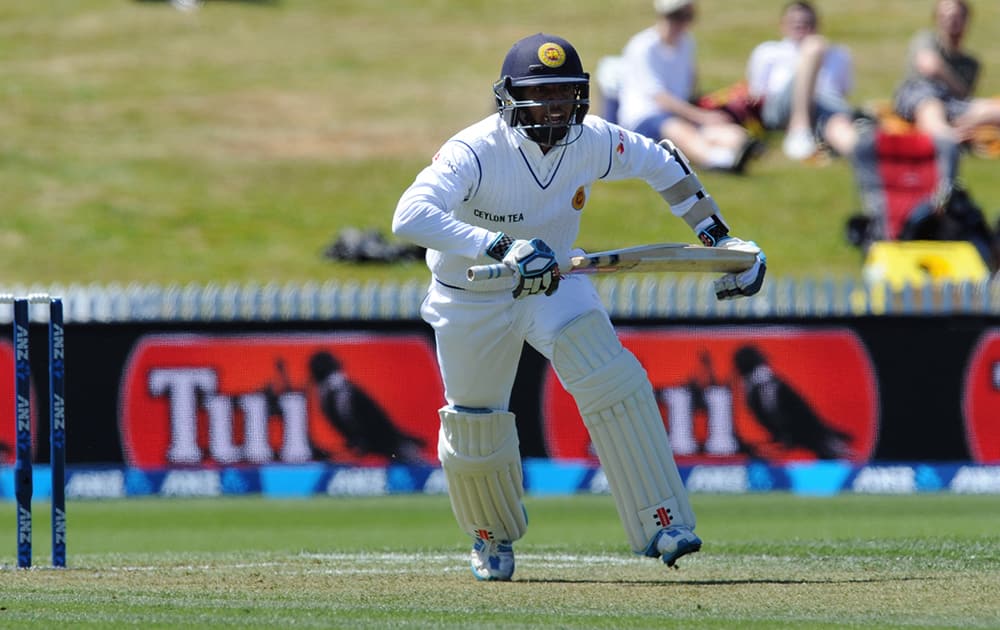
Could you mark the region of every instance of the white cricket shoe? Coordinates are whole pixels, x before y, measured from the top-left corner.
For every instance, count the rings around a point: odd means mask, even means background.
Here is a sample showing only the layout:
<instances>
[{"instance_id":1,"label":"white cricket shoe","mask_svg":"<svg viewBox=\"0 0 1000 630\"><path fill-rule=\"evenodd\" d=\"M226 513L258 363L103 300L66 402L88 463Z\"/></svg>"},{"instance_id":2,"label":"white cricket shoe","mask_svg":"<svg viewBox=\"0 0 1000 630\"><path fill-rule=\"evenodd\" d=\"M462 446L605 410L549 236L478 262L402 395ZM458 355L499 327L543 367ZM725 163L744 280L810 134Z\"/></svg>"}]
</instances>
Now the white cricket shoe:
<instances>
[{"instance_id":1,"label":"white cricket shoe","mask_svg":"<svg viewBox=\"0 0 1000 630\"><path fill-rule=\"evenodd\" d=\"M669 567L673 567L678 559L685 555L699 551L703 542L691 529L684 527L672 527L660 531L654 539L649 550L656 550L654 555L659 555L664 563Z\"/></svg>"},{"instance_id":2,"label":"white cricket shoe","mask_svg":"<svg viewBox=\"0 0 1000 630\"><path fill-rule=\"evenodd\" d=\"M491 581L510 581L515 568L515 563L512 543L508 541L491 541L477 538L474 543L471 554L471 569L474 575L478 580Z\"/></svg>"},{"instance_id":3,"label":"white cricket shoe","mask_svg":"<svg viewBox=\"0 0 1000 630\"><path fill-rule=\"evenodd\" d=\"M812 157L817 151L817 145L815 140L811 131L807 129L790 130L785 136L782 147L785 154L788 158L799 161Z\"/></svg>"}]
</instances>

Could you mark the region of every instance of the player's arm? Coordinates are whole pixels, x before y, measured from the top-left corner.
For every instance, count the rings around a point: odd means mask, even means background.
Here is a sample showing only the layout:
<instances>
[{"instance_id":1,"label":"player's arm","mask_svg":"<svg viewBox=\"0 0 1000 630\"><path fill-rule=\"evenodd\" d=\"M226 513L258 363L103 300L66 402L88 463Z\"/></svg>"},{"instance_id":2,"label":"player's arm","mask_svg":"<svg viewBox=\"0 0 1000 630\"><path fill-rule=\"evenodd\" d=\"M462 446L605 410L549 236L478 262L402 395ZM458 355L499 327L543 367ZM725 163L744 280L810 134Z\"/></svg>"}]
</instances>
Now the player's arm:
<instances>
[{"instance_id":1,"label":"player's arm","mask_svg":"<svg viewBox=\"0 0 1000 630\"><path fill-rule=\"evenodd\" d=\"M673 162L681 168L683 175L658 192L670 206L673 213L686 221L703 245L750 252L757 255L753 266L742 272L727 274L715 282L716 295L719 300L755 295L762 286L766 270L766 256L753 241L745 241L729 234L729 229L716 202L706 191L684 154L667 139L659 143L670 155Z\"/></svg>"},{"instance_id":2,"label":"player's arm","mask_svg":"<svg viewBox=\"0 0 1000 630\"><path fill-rule=\"evenodd\" d=\"M615 125L608 124L610 143L610 167L602 178L608 180L635 178L643 179L667 201L673 214L684 219L705 246L750 251L756 255L756 263L743 273L725 275L716 282L716 293L719 300L756 294L761 289L766 269L766 258L755 243L744 241L730 235L729 230L715 201L707 192L683 153L667 140L656 144L644 137Z\"/></svg>"},{"instance_id":3,"label":"player's arm","mask_svg":"<svg viewBox=\"0 0 1000 630\"><path fill-rule=\"evenodd\" d=\"M450 209L471 198L477 192L481 174L479 162L467 144L453 141L446 144L435 156L431 165L424 169L401 197L393 217L392 230L394 235L427 248L475 259L487 255L502 263L515 272L517 283L512 292L514 298L537 293L553 294L558 287L560 277L555 255L546 243L538 239L527 240L515 239L501 232L495 232L456 219Z\"/></svg>"},{"instance_id":4,"label":"player's arm","mask_svg":"<svg viewBox=\"0 0 1000 630\"><path fill-rule=\"evenodd\" d=\"M489 230L456 219L450 210L476 193L480 176L478 164L467 145L456 142L448 142L435 156L431 164L420 173L400 198L393 216L392 231L395 236L429 249L461 255L473 259L482 255L494 236Z\"/></svg>"}]
</instances>

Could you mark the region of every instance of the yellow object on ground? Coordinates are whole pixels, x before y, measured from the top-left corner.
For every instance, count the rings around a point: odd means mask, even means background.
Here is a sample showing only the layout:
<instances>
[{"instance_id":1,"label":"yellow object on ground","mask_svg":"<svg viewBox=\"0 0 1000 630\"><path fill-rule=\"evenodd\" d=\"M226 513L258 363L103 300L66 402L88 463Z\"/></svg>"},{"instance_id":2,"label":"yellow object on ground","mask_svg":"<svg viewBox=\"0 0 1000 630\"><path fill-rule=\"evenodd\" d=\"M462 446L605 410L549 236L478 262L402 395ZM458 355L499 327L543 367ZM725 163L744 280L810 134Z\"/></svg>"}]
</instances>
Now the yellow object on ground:
<instances>
[{"instance_id":1,"label":"yellow object on ground","mask_svg":"<svg viewBox=\"0 0 1000 630\"><path fill-rule=\"evenodd\" d=\"M975 247L967 241L882 241L871 244L862 272L864 279L870 283L887 283L894 291L906 286L922 286L928 282L978 282L989 278L989 271Z\"/></svg>"}]
</instances>

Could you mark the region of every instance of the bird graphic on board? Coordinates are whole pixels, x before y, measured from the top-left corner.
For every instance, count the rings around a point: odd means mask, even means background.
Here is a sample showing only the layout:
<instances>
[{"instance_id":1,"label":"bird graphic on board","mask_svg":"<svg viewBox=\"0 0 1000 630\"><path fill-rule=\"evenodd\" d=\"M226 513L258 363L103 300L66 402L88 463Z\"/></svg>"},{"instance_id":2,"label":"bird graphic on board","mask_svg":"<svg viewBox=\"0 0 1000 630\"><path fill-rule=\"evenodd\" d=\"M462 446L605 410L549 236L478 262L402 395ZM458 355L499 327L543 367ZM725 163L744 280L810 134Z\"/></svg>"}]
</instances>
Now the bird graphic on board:
<instances>
[{"instance_id":1,"label":"bird graphic on board","mask_svg":"<svg viewBox=\"0 0 1000 630\"><path fill-rule=\"evenodd\" d=\"M394 425L386 411L363 389L349 379L340 362L329 351L321 350L314 353L309 359L309 370L312 381L318 389L318 396L323 416L345 439L350 448L361 454L376 454L386 456L403 463L426 463L427 459L422 452L424 441L403 431Z\"/></svg>"},{"instance_id":2,"label":"bird graphic on board","mask_svg":"<svg viewBox=\"0 0 1000 630\"><path fill-rule=\"evenodd\" d=\"M740 347L734 354L733 363L742 380L747 405L758 423L769 432L775 441L789 448L802 448L810 451L820 459L839 459L850 458L853 453L850 443L850 435L831 426L817 413L803 396L777 374L759 349L751 344Z\"/></svg>"}]
</instances>

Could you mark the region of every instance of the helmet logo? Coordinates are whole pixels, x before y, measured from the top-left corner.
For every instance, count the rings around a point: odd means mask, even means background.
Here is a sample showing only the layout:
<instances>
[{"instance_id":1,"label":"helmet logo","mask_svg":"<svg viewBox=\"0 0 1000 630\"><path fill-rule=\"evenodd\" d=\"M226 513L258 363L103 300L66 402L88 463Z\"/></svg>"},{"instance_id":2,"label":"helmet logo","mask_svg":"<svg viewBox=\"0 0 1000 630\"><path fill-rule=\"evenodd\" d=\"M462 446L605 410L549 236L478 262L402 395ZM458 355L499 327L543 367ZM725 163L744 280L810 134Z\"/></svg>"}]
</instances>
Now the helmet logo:
<instances>
[{"instance_id":1,"label":"helmet logo","mask_svg":"<svg viewBox=\"0 0 1000 630\"><path fill-rule=\"evenodd\" d=\"M557 68L562 66L566 61L566 54L564 50L558 43L548 42L540 46L537 53L541 63L550 68Z\"/></svg>"}]
</instances>

